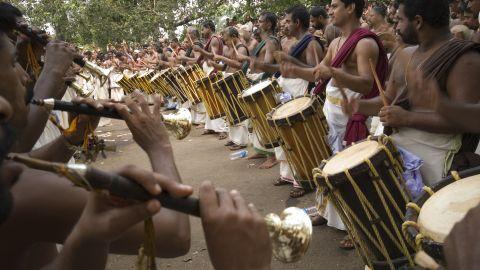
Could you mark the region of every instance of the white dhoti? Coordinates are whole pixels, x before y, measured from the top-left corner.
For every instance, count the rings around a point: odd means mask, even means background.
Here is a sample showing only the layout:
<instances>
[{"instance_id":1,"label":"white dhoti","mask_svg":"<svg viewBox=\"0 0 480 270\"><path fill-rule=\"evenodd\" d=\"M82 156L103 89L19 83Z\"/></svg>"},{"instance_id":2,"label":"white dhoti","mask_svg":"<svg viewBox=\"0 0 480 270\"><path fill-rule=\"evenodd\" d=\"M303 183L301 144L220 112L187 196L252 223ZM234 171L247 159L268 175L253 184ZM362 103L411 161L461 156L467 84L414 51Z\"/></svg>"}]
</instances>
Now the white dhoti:
<instances>
[{"instance_id":1,"label":"white dhoti","mask_svg":"<svg viewBox=\"0 0 480 270\"><path fill-rule=\"evenodd\" d=\"M286 158L285 152L284 151L282 147L276 147L274 150L277 161L279 161L280 165L280 177L282 180L293 184L294 187L302 187L295 181L294 176L294 174Z\"/></svg>"},{"instance_id":2,"label":"white dhoti","mask_svg":"<svg viewBox=\"0 0 480 270\"><path fill-rule=\"evenodd\" d=\"M430 187L438 183L446 174L452 164L453 156L457 153L461 146L461 135L447 134L436 134L410 128L400 128L397 133L393 134L391 137L395 145L408 151L421 158L424 162L420 170L425 185L430 186Z\"/></svg>"},{"instance_id":3,"label":"white dhoti","mask_svg":"<svg viewBox=\"0 0 480 270\"><path fill-rule=\"evenodd\" d=\"M339 88L332 85L332 81L326 86L326 98L323 110L325 116L329 127L328 142L334 154L344 150L344 138L349 117L343 113L341 105L343 98ZM317 192L316 200L317 200L319 212L327 221L328 226L341 230L346 230L346 228L333 204L329 200L324 200L322 192ZM348 89L344 89L348 99L361 97L361 94L352 91Z\"/></svg>"},{"instance_id":4,"label":"white dhoti","mask_svg":"<svg viewBox=\"0 0 480 270\"><path fill-rule=\"evenodd\" d=\"M125 95L123 90L121 87L117 82L121 80L123 76L123 74L119 72L112 71L110 75L110 98L114 100L115 101L121 101Z\"/></svg>"},{"instance_id":5,"label":"white dhoti","mask_svg":"<svg viewBox=\"0 0 480 270\"><path fill-rule=\"evenodd\" d=\"M309 82L305 80L301 79L296 79L284 78L281 76L277 81L279 85L280 86L281 86L284 92L290 93L293 98L303 96L307 93L308 87Z\"/></svg>"},{"instance_id":6,"label":"white dhoti","mask_svg":"<svg viewBox=\"0 0 480 270\"><path fill-rule=\"evenodd\" d=\"M248 120L246 120L241 123L237 125L229 127L229 140L238 145L244 146L248 145L249 138L248 125Z\"/></svg>"},{"instance_id":7,"label":"white dhoti","mask_svg":"<svg viewBox=\"0 0 480 270\"><path fill-rule=\"evenodd\" d=\"M293 98L303 96L307 93L308 87L308 81L301 79L292 79L280 77L277 81L280 87L282 87L283 91L289 93ZM275 147L275 155L280 164L280 176L282 180L293 183L293 187L301 187L301 185L296 182L294 178L294 174L292 169L287 161L283 148L279 147Z\"/></svg>"},{"instance_id":8,"label":"white dhoti","mask_svg":"<svg viewBox=\"0 0 480 270\"><path fill-rule=\"evenodd\" d=\"M257 131L254 129L253 133L251 137L251 141L254 149L257 153L262 154L267 156L271 156L275 154L275 152L274 148L268 149L265 148L260 142Z\"/></svg>"},{"instance_id":9,"label":"white dhoti","mask_svg":"<svg viewBox=\"0 0 480 270\"><path fill-rule=\"evenodd\" d=\"M264 73L248 73L248 71L246 77L250 80L254 82L259 82L262 77Z\"/></svg>"},{"instance_id":10,"label":"white dhoti","mask_svg":"<svg viewBox=\"0 0 480 270\"><path fill-rule=\"evenodd\" d=\"M205 122L205 130L212 130L219 133L222 132L228 132L228 128L227 123L224 118L220 118L212 120L208 117L206 117Z\"/></svg>"},{"instance_id":11,"label":"white dhoti","mask_svg":"<svg viewBox=\"0 0 480 270\"><path fill-rule=\"evenodd\" d=\"M204 124L206 119L206 110L203 102L191 106L192 122L195 124Z\"/></svg>"}]
</instances>

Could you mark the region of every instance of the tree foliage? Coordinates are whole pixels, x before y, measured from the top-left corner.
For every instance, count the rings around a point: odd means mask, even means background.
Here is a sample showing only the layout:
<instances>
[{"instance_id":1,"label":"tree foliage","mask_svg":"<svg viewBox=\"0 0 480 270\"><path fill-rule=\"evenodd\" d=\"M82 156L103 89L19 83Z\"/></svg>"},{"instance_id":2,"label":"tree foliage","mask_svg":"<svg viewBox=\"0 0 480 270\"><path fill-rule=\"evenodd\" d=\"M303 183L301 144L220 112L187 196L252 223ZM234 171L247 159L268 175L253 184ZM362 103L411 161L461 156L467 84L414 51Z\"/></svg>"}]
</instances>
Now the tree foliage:
<instances>
[{"instance_id":1,"label":"tree foliage","mask_svg":"<svg viewBox=\"0 0 480 270\"><path fill-rule=\"evenodd\" d=\"M304 4L308 6L315 4L323 4L330 1L292 0L167 0L40 0L11 0L11 2L20 8L32 24L44 28L53 28L58 38L81 45L95 45L103 48L110 43L116 43L125 41L129 43L142 43L154 40L161 36L168 34L172 35L178 26L193 24L205 19L216 19L226 16L241 19L247 15L253 18L261 12L267 10L272 12L281 13L288 7L295 4Z\"/></svg>"}]
</instances>

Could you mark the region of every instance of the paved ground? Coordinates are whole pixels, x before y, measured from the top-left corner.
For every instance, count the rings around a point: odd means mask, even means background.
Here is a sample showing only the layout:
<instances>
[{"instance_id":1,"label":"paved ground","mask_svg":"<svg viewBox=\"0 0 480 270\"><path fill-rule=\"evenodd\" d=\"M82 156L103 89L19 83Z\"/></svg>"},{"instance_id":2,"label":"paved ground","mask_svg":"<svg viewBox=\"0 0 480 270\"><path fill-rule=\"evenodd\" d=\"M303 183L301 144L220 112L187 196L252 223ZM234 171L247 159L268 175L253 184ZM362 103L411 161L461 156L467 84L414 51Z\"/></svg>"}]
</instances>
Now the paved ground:
<instances>
[{"instance_id":1,"label":"paved ground","mask_svg":"<svg viewBox=\"0 0 480 270\"><path fill-rule=\"evenodd\" d=\"M272 180L278 177L278 166L268 170L260 170L254 167L262 161L239 160L229 161L230 151L223 146L225 141L219 141L213 136L200 136L201 130L193 130L191 135L182 141L172 140L176 161L184 182L194 186L197 192L200 183L205 180L209 180L222 187L239 190L247 200L253 202L263 214L274 213L279 213L286 207L290 206L307 207L313 200L313 193L299 199L288 199L289 186L277 187L272 186ZM273 269L363 269L360 260L354 251L343 251L338 248L339 241L343 238L344 234L334 229L323 226L314 228L314 233L312 242L308 252L301 261L293 264L283 264L277 261L273 261ZM118 147L116 153L107 153L108 157L106 160L98 160L96 166L103 168L111 168L130 163L147 168L149 168L149 163L145 155L138 146L132 142L131 135L122 122L114 121L111 125L101 128L99 135L104 137L108 142L115 140ZM209 261L201 225L198 219L191 217L192 229L192 245L190 251L187 255L173 259L157 259L159 269L190 269L200 270L213 269ZM109 259L108 270L121 270L134 269L135 257L112 255Z\"/></svg>"}]
</instances>

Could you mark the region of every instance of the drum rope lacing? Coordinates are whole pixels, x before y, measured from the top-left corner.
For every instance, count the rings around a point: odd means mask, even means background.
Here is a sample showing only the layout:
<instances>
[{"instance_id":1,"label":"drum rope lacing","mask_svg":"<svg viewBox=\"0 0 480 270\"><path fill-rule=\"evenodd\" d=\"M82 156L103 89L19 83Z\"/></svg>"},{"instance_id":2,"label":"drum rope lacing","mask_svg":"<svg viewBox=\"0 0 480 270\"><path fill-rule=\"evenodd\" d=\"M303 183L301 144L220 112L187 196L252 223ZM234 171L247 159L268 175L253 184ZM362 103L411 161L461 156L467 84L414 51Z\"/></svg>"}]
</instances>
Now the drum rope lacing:
<instances>
[{"instance_id":1,"label":"drum rope lacing","mask_svg":"<svg viewBox=\"0 0 480 270\"><path fill-rule=\"evenodd\" d=\"M256 115L265 115L256 99L251 95L252 102L249 102L254 104L254 109L247 105L247 103L242 95L241 99L245 105L246 112L252 120L252 124L255 130L259 132L262 139L266 139L272 147L278 140L279 135L276 133L276 129L270 128L267 122L266 117L256 117ZM261 92L263 99L268 107L267 110L271 111L271 109L275 108L276 104L271 104L271 101L262 90ZM272 87L273 95L280 92L278 85L272 84L268 85ZM271 131L275 134L270 134ZM271 138L275 136L278 138Z\"/></svg>"},{"instance_id":2,"label":"drum rope lacing","mask_svg":"<svg viewBox=\"0 0 480 270\"><path fill-rule=\"evenodd\" d=\"M378 214L363 193L351 175L348 169L344 171L350 184L352 185L356 194L367 217L371 222L371 227L377 239L373 236L365 226L359 219L337 191L336 192L326 173L318 169L315 178L315 184L320 188L316 179L320 176L324 178L327 185L327 195L334 205L342 217L342 219L349 230L347 230L352 238L355 246L360 248L358 252L371 269L373 264L367 253L368 251L371 253L363 239L360 237L356 228L353 224L353 220L358 225L363 232L372 243L382 254L387 260L391 269L395 269L380 235L377 226L374 221L378 219ZM413 265L413 261L406 245L407 244L414 247L408 240L404 241L404 237L396 226L392 215L383 196L381 190L385 193L397 212L403 218L403 213L395 202L391 194L381 180L377 171L369 159L364 159L368 165L371 173L376 178L373 182L377 193L380 199L398 238L400 241L399 243L392 233L382 221L380 225L395 245L405 256L409 261L410 265ZM397 178L390 169L388 169L390 176L401 192L406 202L409 202L408 196L405 194L398 181L404 179L401 177L403 170L398 160L394 158L392 152L384 145L390 141L386 136L382 142L379 138L378 142L382 145L381 148L387 155L399 177ZM382 183L380 188L377 182ZM377 218L372 219L372 214ZM348 218L346 213L350 215Z\"/></svg>"},{"instance_id":3,"label":"drum rope lacing","mask_svg":"<svg viewBox=\"0 0 480 270\"><path fill-rule=\"evenodd\" d=\"M300 179L299 182L308 182L312 190L314 186L310 179L314 179L312 169L308 168L313 168L319 164L326 157L330 156L331 152L325 140L321 139L321 144L318 143L318 138L322 138L323 135L318 133L323 131L323 134L327 134L325 127L322 123L322 119L319 114L314 113L312 116L314 121L308 121L303 111L299 113L304 122L314 123L315 131L307 124L303 125L304 133L310 146L306 146L297 131L292 128L289 130L294 138L291 146L288 141L284 140L282 146L287 157L287 161L292 169L293 168L296 173L300 173L308 179ZM277 121L274 121L275 128L282 138L286 138L289 137L280 127ZM295 123L287 115L286 120L288 126L292 127ZM302 155L302 153L313 153L314 155L314 160L308 155ZM294 153L293 147L298 150L298 153ZM319 153L322 157L318 156Z\"/></svg>"},{"instance_id":4,"label":"drum rope lacing","mask_svg":"<svg viewBox=\"0 0 480 270\"><path fill-rule=\"evenodd\" d=\"M202 79L201 83L204 89L203 91L200 91L201 98L204 102L205 107L210 118L216 117L220 117L221 114L224 109L222 105L219 100L215 98L215 94L212 91L214 91L214 81L213 83L210 77L211 76L207 76L209 89L211 90L211 91L207 90L207 86L203 80ZM215 79L218 80L222 77L218 75L215 75ZM219 115L216 115L215 112L219 112Z\"/></svg>"},{"instance_id":5,"label":"drum rope lacing","mask_svg":"<svg viewBox=\"0 0 480 270\"><path fill-rule=\"evenodd\" d=\"M425 239L430 239L426 236L420 232L420 225L415 221L410 220L402 223L402 230L405 237L408 241L412 242L411 237L408 233L409 227L412 227L419 232L415 235L415 243L416 251L420 251L424 249L422 245ZM421 211L421 207L417 204L413 202L407 204L407 208L414 210L417 214L417 218ZM431 197L436 193L431 187L425 186L421 189ZM450 173L454 181L458 181L462 179L457 171L451 171Z\"/></svg>"},{"instance_id":6,"label":"drum rope lacing","mask_svg":"<svg viewBox=\"0 0 480 270\"><path fill-rule=\"evenodd\" d=\"M245 115L245 110L241 104L237 102L237 97L234 95L232 90L225 79L223 81L229 94L231 98L228 98L224 92L219 89L219 91L221 94L221 101L225 109L227 116L232 125L234 124L234 120L237 119L240 121L240 111L239 113L235 105L236 104L230 104L230 100L231 101L237 104ZM238 83L234 76L235 73L232 74L232 80L236 89L242 89L238 92L241 93L244 89L248 88L248 82L245 78L245 76L242 71L239 71L239 81ZM233 110L235 118L231 113ZM217 82L217 85L220 89L220 86ZM232 109L230 110L226 108Z\"/></svg>"}]
</instances>

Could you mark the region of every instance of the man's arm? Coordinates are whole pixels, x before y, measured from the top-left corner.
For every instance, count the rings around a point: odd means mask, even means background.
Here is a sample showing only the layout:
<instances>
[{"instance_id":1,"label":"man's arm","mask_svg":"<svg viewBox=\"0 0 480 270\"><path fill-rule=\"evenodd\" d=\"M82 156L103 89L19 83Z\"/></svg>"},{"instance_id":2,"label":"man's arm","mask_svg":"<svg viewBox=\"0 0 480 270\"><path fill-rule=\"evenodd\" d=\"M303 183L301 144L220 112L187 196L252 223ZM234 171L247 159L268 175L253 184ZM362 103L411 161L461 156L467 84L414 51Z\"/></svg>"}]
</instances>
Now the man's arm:
<instances>
[{"instance_id":1,"label":"man's arm","mask_svg":"<svg viewBox=\"0 0 480 270\"><path fill-rule=\"evenodd\" d=\"M317 41L313 40L314 41L311 41L307 48L306 53L306 61L307 66L314 67L320 63L323 59L325 55L324 51L320 45Z\"/></svg>"},{"instance_id":2,"label":"man's arm","mask_svg":"<svg viewBox=\"0 0 480 270\"><path fill-rule=\"evenodd\" d=\"M369 60L371 59L373 63L377 63L379 54L379 50L378 46L374 40L370 39L364 39L359 41L355 50L357 58L357 63L358 75L350 74L344 71L340 68L331 68L332 76L334 79L338 86L350 89L361 94L366 95L371 91L374 81L373 75L370 66Z\"/></svg>"},{"instance_id":3,"label":"man's arm","mask_svg":"<svg viewBox=\"0 0 480 270\"><path fill-rule=\"evenodd\" d=\"M61 99L63 96L67 88L63 79L69 67L71 66L75 52L60 42L50 42L46 47L45 64L39 78L34 87L34 99L45 99L50 98ZM16 152L23 153L30 151L42 133L48 120L49 115L43 112L43 108L36 106L30 106L30 110L28 116L28 123L21 135L20 134L19 142L12 151Z\"/></svg>"},{"instance_id":4,"label":"man's arm","mask_svg":"<svg viewBox=\"0 0 480 270\"><path fill-rule=\"evenodd\" d=\"M471 104L478 103L480 99L480 94L477 87L480 83L480 79L477 73L480 68L480 54L473 52L466 54L459 58L449 74L447 81L447 92L453 102ZM397 106L383 107L380 113L381 120L388 125L395 127L400 127L404 126L435 133L444 133L448 134L463 133L464 129L460 127L456 123L449 121L438 113L434 112L414 112L406 111ZM416 83L410 90L416 92L414 96L421 97L430 97L434 95L431 88L426 87L424 83ZM431 107L426 109L435 109L432 103Z\"/></svg>"}]
</instances>

